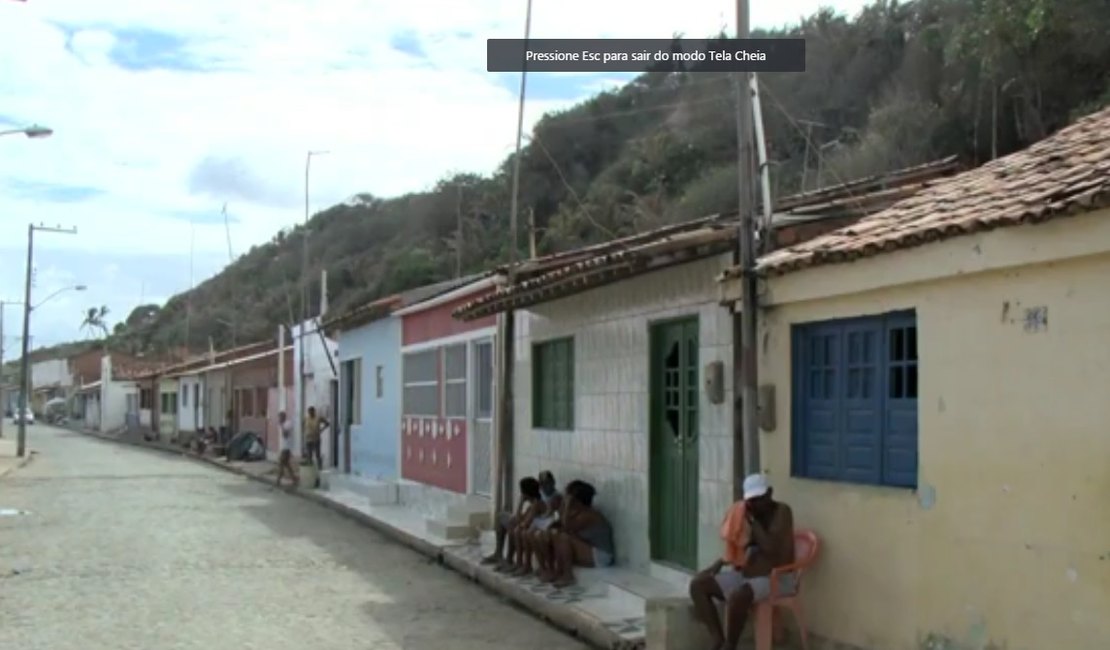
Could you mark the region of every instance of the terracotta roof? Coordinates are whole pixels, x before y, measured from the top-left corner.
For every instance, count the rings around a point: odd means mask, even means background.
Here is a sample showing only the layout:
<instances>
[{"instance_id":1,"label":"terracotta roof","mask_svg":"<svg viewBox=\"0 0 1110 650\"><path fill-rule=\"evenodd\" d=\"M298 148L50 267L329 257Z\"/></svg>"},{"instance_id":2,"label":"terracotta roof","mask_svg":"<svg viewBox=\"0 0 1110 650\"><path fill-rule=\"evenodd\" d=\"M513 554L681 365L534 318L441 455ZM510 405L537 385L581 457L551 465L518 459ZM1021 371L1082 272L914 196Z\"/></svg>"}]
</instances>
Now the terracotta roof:
<instances>
[{"instance_id":1,"label":"terracotta roof","mask_svg":"<svg viewBox=\"0 0 1110 650\"><path fill-rule=\"evenodd\" d=\"M207 354L197 355L190 359L184 361L167 363L159 367L137 373L130 378L137 379L150 379L166 375L170 373L185 374L189 371L206 366L210 363L239 358L250 354L278 347L275 341L262 341L248 344L227 350L217 352L210 358Z\"/></svg>"},{"instance_id":2,"label":"terracotta roof","mask_svg":"<svg viewBox=\"0 0 1110 650\"><path fill-rule=\"evenodd\" d=\"M808 267L845 262L981 231L1042 221L1110 206L1110 108L1083 118L1028 148L945 180L941 180L884 210L864 218L852 225L767 255L758 262L757 271L768 274L781 274ZM732 268L725 277L735 277L738 273Z\"/></svg>"},{"instance_id":3,"label":"terracotta roof","mask_svg":"<svg viewBox=\"0 0 1110 650\"><path fill-rule=\"evenodd\" d=\"M733 250L737 236L737 214L719 214L671 225L599 244L525 261L518 268L516 282L471 301L455 310L455 318L470 320L510 309L530 306L668 266L692 261ZM784 197L777 202L771 226L777 229L803 223L831 219L858 218L886 208L895 202L920 190L935 179L956 173L960 167L955 156L922 165L862 179L812 192Z\"/></svg>"}]
</instances>

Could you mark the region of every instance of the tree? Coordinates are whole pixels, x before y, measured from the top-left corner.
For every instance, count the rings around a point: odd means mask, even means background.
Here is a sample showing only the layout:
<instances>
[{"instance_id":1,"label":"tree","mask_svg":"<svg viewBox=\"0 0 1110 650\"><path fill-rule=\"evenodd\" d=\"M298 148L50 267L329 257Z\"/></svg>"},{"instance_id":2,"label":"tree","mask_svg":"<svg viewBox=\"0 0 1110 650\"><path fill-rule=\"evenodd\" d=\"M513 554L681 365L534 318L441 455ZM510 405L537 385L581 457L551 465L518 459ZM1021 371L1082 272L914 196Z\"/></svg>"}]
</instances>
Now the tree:
<instances>
[{"instance_id":1,"label":"tree","mask_svg":"<svg viewBox=\"0 0 1110 650\"><path fill-rule=\"evenodd\" d=\"M107 306L98 307L89 307L80 326L89 338L98 332L105 338L109 335L109 329L106 322L106 318L109 312Z\"/></svg>"}]
</instances>

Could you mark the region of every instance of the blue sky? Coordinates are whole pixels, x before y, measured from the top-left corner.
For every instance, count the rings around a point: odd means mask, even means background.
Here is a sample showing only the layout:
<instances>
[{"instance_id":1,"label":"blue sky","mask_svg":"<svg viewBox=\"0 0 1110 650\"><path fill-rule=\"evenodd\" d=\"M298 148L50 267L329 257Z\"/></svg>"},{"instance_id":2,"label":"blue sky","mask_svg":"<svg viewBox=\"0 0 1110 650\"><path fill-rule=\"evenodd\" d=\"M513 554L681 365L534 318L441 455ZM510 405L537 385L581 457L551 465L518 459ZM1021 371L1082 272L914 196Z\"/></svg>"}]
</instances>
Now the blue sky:
<instances>
[{"instance_id":1,"label":"blue sky","mask_svg":"<svg viewBox=\"0 0 1110 650\"><path fill-rule=\"evenodd\" d=\"M0 2L0 129L39 123L56 130L52 138L0 137L0 300L21 300L28 221L76 226L78 235L42 235L37 238L35 300L74 283L89 285L85 293L64 292L34 313L34 342L49 344L80 337L80 314L89 306L106 304L115 318L122 318L141 301L161 301L190 286L190 249L194 250L191 279L200 283L228 262L223 206L227 205L234 252L244 251L304 219L304 154L311 149L331 152L313 160L310 201L314 211L364 191L387 197L425 188L452 171L490 172L513 148L519 76L485 72L485 39L522 36L524 0L415 1L333 0L325 5L304 0L194 0L180 3L68 0ZM533 37L566 38L705 36L733 27L734 2L694 0L679 4L658 0L534 0ZM526 123L627 80L629 75L530 75ZM755 26L779 26L826 4L853 14L864 2L785 0L753 8Z\"/></svg>"}]
</instances>

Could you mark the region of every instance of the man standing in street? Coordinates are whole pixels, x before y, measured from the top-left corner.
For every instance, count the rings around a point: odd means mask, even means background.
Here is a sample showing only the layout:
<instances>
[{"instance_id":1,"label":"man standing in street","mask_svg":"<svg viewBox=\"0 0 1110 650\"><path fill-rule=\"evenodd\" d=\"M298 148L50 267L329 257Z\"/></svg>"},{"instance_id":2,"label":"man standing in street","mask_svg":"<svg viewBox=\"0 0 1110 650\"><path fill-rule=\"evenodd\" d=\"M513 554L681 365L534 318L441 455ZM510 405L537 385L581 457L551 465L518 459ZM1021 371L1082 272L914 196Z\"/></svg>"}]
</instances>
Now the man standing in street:
<instances>
[{"instance_id":1,"label":"man standing in street","mask_svg":"<svg viewBox=\"0 0 1110 650\"><path fill-rule=\"evenodd\" d=\"M279 469L276 484L279 488L284 475L288 472L293 486L299 485L299 478L292 460L293 438L293 428L291 420L289 420L284 410L278 413L278 419L280 430L280 440Z\"/></svg>"},{"instance_id":2,"label":"man standing in street","mask_svg":"<svg viewBox=\"0 0 1110 650\"><path fill-rule=\"evenodd\" d=\"M304 433L305 437L306 453L309 459L314 461L318 470L322 470L321 440L322 432L330 425L326 418L317 415L315 407L309 407L307 413L304 423Z\"/></svg>"}]
</instances>

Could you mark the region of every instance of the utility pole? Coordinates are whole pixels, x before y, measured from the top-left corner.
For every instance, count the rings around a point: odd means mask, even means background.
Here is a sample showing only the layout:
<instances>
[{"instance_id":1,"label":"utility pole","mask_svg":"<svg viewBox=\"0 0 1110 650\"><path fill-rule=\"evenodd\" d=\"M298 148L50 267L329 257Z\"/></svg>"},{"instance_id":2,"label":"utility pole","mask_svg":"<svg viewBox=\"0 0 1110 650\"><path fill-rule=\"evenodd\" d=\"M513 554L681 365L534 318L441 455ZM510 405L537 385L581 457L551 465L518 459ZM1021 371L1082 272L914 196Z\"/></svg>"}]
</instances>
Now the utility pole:
<instances>
[{"instance_id":1,"label":"utility pole","mask_svg":"<svg viewBox=\"0 0 1110 650\"><path fill-rule=\"evenodd\" d=\"M462 278L462 260L463 238L462 201L462 185L457 183L457 195L456 212L457 222L456 245L456 265L455 274L456 278Z\"/></svg>"},{"instance_id":2,"label":"utility pole","mask_svg":"<svg viewBox=\"0 0 1110 650\"><path fill-rule=\"evenodd\" d=\"M494 513L512 507L513 495L512 458L513 401L512 384L514 357L514 312L510 308L498 318L497 349L495 360L499 407L496 419L497 431L494 447L496 455L495 464L497 481L493 485L494 497L492 505ZM515 282L518 258L518 230L521 151L526 91L527 61L526 53L530 37L532 10L532 0L528 0L527 4L522 57L522 68L518 108L517 130L513 168L510 210L510 261L507 277L510 286Z\"/></svg>"},{"instance_id":3,"label":"utility pole","mask_svg":"<svg viewBox=\"0 0 1110 650\"><path fill-rule=\"evenodd\" d=\"M23 412L27 407L30 389L29 364L29 348L30 336L29 332L31 308L31 295L33 268L33 236L35 231L69 234L77 234L76 228L65 229L60 226L54 227L28 225L28 244L25 285L21 371L21 391L17 444L17 456L22 458L25 454L26 428L26 419Z\"/></svg>"},{"instance_id":4,"label":"utility pole","mask_svg":"<svg viewBox=\"0 0 1110 650\"><path fill-rule=\"evenodd\" d=\"M298 394L298 417L295 418L294 423L297 439L303 440L301 425L303 415L306 411L306 389L304 380L306 364L305 333L309 307L309 281L308 272L309 252L308 243L310 212L310 179L311 161L314 156L325 155L330 152L324 151L309 151L306 155L305 178L305 205L302 260L302 316L298 331L299 367L295 385L299 385Z\"/></svg>"},{"instance_id":5,"label":"utility pole","mask_svg":"<svg viewBox=\"0 0 1110 650\"><path fill-rule=\"evenodd\" d=\"M753 157L753 125L751 87L751 72L737 73L736 84L737 106L736 113L738 169L738 210L740 221L738 243L742 280L742 293L740 322L741 344L740 366L741 374L741 458L734 452L734 468L743 472L736 472L734 491L739 492L743 476L760 471L758 419L757 362L756 346L757 330L755 260L755 239L754 190L757 182ZM749 6L747 0L737 0L737 40L750 38Z\"/></svg>"},{"instance_id":6,"label":"utility pole","mask_svg":"<svg viewBox=\"0 0 1110 650\"><path fill-rule=\"evenodd\" d=\"M4 309L9 303L5 301L0 301L0 407L6 411L8 403L5 398L5 379L3 369L4 363L3 359L4 345ZM0 413L0 437L3 437L3 427L4 413Z\"/></svg>"}]
</instances>

